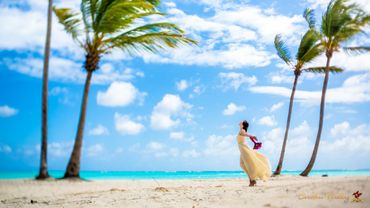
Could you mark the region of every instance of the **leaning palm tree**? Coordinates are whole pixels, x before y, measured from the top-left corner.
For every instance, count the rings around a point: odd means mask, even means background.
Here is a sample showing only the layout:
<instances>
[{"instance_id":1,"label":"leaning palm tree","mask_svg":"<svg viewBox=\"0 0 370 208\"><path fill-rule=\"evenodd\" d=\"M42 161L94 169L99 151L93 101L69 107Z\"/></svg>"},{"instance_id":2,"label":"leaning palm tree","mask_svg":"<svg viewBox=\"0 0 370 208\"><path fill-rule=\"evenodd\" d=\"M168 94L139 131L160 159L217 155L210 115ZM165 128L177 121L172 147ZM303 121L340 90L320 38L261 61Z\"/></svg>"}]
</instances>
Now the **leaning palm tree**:
<instances>
[{"instance_id":1,"label":"leaning palm tree","mask_svg":"<svg viewBox=\"0 0 370 208\"><path fill-rule=\"evenodd\" d=\"M342 48L347 51L362 52L369 51L370 47L342 47L342 44L363 31L364 26L368 25L370 21L370 16L363 11L358 5L349 3L348 0L331 0L322 18L320 37L320 41L319 45L324 48L326 57L326 67L322 70L325 74L322 91L320 107L320 112L319 125L313 152L310 160L306 168L300 175L303 176L307 176L313 167L315 162L318 150L323 126L325 102L326 93L329 77L330 62L334 52L338 51Z\"/></svg>"},{"instance_id":2,"label":"leaning palm tree","mask_svg":"<svg viewBox=\"0 0 370 208\"><path fill-rule=\"evenodd\" d=\"M115 49L121 49L130 54L138 54L142 52L147 52L156 53L165 48L174 48L181 45L196 44L196 41L184 36L184 31L174 24L165 22L153 23L147 23L150 19L145 17L156 15L165 15L157 10L161 0L81 0L80 12L75 12L67 8L54 8L54 11L59 21L80 47L84 49L86 56L84 64L84 68L87 73L84 89L80 115L76 137L72 153L63 178L75 177L79 178L80 168L80 161L82 144L88 97L92 75L98 68L101 57Z\"/></svg>"},{"instance_id":3,"label":"leaning palm tree","mask_svg":"<svg viewBox=\"0 0 370 208\"><path fill-rule=\"evenodd\" d=\"M272 175L280 175L282 169L283 163L286 147L290 125L294 97L298 80L302 72L308 69L303 68L323 52L323 47L320 47L317 43L320 37L314 28L315 24L314 12L310 9L306 9L303 14L309 26L309 30L305 33L300 42L295 58L295 62L293 65L293 60L288 49L286 45L282 40L280 35L276 35L274 43L277 54L286 64L294 70L294 79L290 99L286 127L282 146L279 161L276 169ZM342 70L336 67L331 67L330 71L335 72L339 72ZM320 70L310 69L310 71L315 72L321 72ZM317 67L317 69L321 69L324 67Z\"/></svg>"},{"instance_id":4,"label":"leaning palm tree","mask_svg":"<svg viewBox=\"0 0 370 208\"><path fill-rule=\"evenodd\" d=\"M43 75L42 94L42 140L41 144L40 163L39 175L35 179L45 179L49 177L47 166L47 149L48 127L47 122L48 108L48 75L49 67L50 45L51 34L52 18L52 8L53 0L48 1L47 24L47 29L45 46L44 51Z\"/></svg>"}]
</instances>

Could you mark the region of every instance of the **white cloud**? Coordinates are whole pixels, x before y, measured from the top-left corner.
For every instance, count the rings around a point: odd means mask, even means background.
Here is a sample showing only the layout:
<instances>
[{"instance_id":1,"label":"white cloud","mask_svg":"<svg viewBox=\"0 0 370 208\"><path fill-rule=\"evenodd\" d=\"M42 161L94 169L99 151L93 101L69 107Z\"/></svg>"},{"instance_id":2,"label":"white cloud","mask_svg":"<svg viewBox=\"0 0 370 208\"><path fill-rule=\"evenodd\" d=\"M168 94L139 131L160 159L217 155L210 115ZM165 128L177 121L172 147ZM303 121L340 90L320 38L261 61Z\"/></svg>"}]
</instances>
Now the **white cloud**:
<instances>
[{"instance_id":1,"label":"white cloud","mask_svg":"<svg viewBox=\"0 0 370 208\"><path fill-rule=\"evenodd\" d=\"M297 154L304 156L309 156L311 149L312 145L309 139L311 135L311 129L306 120L301 123L301 124L289 130L289 134L286 152L287 156L297 156ZM269 154L274 155L278 157L280 153L282 143L284 134L283 128L274 128L269 131L264 133L261 140L263 143L263 147Z\"/></svg>"},{"instance_id":2,"label":"white cloud","mask_svg":"<svg viewBox=\"0 0 370 208\"><path fill-rule=\"evenodd\" d=\"M45 43L46 25L46 19L47 1L27 0L17 0L15 1L10 1L6 3L1 2L0 7L0 25L3 25L1 34L0 35L0 49L13 50L34 51L42 54L42 49ZM72 39L64 30L61 24L57 23L57 19L53 14L52 37L52 43L51 45L52 49L57 50L62 54L68 54L74 56L83 56L83 51L74 43ZM54 4L64 6L75 8L79 8L78 3L69 1L57 2ZM25 7L29 7L29 9L24 9Z\"/></svg>"},{"instance_id":3,"label":"white cloud","mask_svg":"<svg viewBox=\"0 0 370 208\"><path fill-rule=\"evenodd\" d=\"M176 140L183 140L185 136L185 133L181 131L182 132L171 132L169 136L171 139Z\"/></svg>"},{"instance_id":4,"label":"white cloud","mask_svg":"<svg viewBox=\"0 0 370 208\"><path fill-rule=\"evenodd\" d=\"M50 59L49 76L50 80L57 80L65 82L72 82L83 83L86 77L82 70L82 65L72 60L56 57L51 57ZM25 59L6 59L5 62L10 69L30 76L40 78L42 77L43 63L43 59L33 58L29 58Z\"/></svg>"},{"instance_id":5,"label":"white cloud","mask_svg":"<svg viewBox=\"0 0 370 208\"><path fill-rule=\"evenodd\" d=\"M239 154L239 153L236 141L236 136L234 135L220 136L215 135L211 135L207 138L206 142L206 146L204 150L204 154L207 156L219 156L226 155L231 156Z\"/></svg>"},{"instance_id":6,"label":"white cloud","mask_svg":"<svg viewBox=\"0 0 370 208\"><path fill-rule=\"evenodd\" d=\"M115 127L118 132L123 135L135 135L141 133L144 129L144 125L140 123L134 121L130 119L131 118L127 115L122 115L118 113L115 113L114 117L115 121Z\"/></svg>"},{"instance_id":7,"label":"white cloud","mask_svg":"<svg viewBox=\"0 0 370 208\"><path fill-rule=\"evenodd\" d=\"M275 120L274 116L265 116L263 117L258 120L258 124L268 126L276 126L277 124Z\"/></svg>"},{"instance_id":8,"label":"white cloud","mask_svg":"<svg viewBox=\"0 0 370 208\"><path fill-rule=\"evenodd\" d=\"M338 155L345 154L345 155L354 153L359 155L366 154L370 153L370 134L369 136L370 129L370 125L366 124L361 124L356 127L352 127L348 121L343 122L335 125L331 128L330 132L333 138L337 138L332 141L328 140L322 141L322 146L323 152L329 152L332 154Z\"/></svg>"},{"instance_id":9,"label":"white cloud","mask_svg":"<svg viewBox=\"0 0 370 208\"><path fill-rule=\"evenodd\" d=\"M189 84L187 80L180 80L180 81L176 83L176 86L178 91L182 91L186 90L189 86Z\"/></svg>"},{"instance_id":10,"label":"white cloud","mask_svg":"<svg viewBox=\"0 0 370 208\"><path fill-rule=\"evenodd\" d=\"M44 44L46 31L45 27L46 23L45 15L33 10L27 11L23 11L17 8L8 8L0 7L0 13L2 17L0 21L0 24L3 25L2 32L0 36L2 41L0 41L0 48L5 49L28 49L27 48L33 49L36 47L40 47Z\"/></svg>"},{"instance_id":11,"label":"white cloud","mask_svg":"<svg viewBox=\"0 0 370 208\"><path fill-rule=\"evenodd\" d=\"M330 136L323 132L320 143L318 155L315 165L318 168L329 168L347 168L352 165L355 157L356 162L365 162L370 154L370 138L368 132L370 132L370 126L367 124L362 124L352 127L348 121L344 121L333 126L330 130ZM297 167L304 168L311 156L317 132L312 130L306 121L305 121L294 128L290 129L286 152L286 159L284 162L284 167L289 169L292 168L297 169ZM263 146L262 150L266 151L271 158L278 159L281 149L284 134L284 130L281 128L276 128L264 133L261 140L263 142ZM339 158L342 162L339 164L329 162Z\"/></svg>"},{"instance_id":12,"label":"white cloud","mask_svg":"<svg viewBox=\"0 0 370 208\"><path fill-rule=\"evenodd\" d=\"M49 76L50 80L65 82L69 82L83 84L86 78L86 74L82 68L82 63L79 61L75 61L70 59L53 56L50 59ZM123 69L119 67L115 67L111 64L103 63L100 70L98 70L93 74L92 79L92 84L106 84L110 83L114 81L124 81L131 80L137 76L135 71L129 68ZM42 76L43 64L43 60L39 58L30 58L22 59L16 58L12 59L8 58L4 58L4 62L10 69L18 72L24 74L34 77L41 78ZM138 75L143 76L142 73Z\"/></svg>"},{"instance_id":13,"label":"white cloud","mask_svg":"<svg viewBox=\"0 0 370 208\"><path fill-rule=\"evenodd\" d=\"M345 121L345 122L334 125L334 127L330 129L331 136L336 137L341 136L339 135L344 135L349 130L350 126L349 122Z\"/></svg>"},{"instance_id":14,"label":"white cloud","mask_svg":"<svg viewBox=\"0 0 370 208\"><path fill-rule=\"evenodd\" d=\"M89 146L86 150L86 154L89 158L90 157L98 156L102 154L104 150L104 148L102 144L94 144L96 145Z\"/></svg>"},{"instance_id":15,"label":"white cloud","mask_svg":"<svg viewBox=\"0 0 370 208\"><path fill-rule=\"evenodd\" d=\"M237 106L237 105L231 102L231 103L228 104L226 108L225 110L224 108L223 115L225 115L229 116L233 115L238 112L241 112L245 111L246 107L242 105L241 106Z\"/></svg>"},{"instance_id":16,"label":"white cloud","mask_svg":"<svg viewBox=\"0 0 370 208\"><path fill-rule=\"evenodd\" d=\"M142 102L144 97L145 97L146 93L142 93L134 86L130 83L126 82L113 82L105 92L99 91L98 90L97 97L97 103L100 105L110 107L127 106L134 102L135 100L139 100L139 102Z\"/></svg>"},{"instance_id":17,"label":"white cloud","mask_svg":"<svg viewBox=\"0 0 370 208\"><path fill-rule=\"evenodd\" d=\"M301 31L303 26L300 24L304 21L301 15L295 15L291 17L286 16L279 14L272 13L265 10L256 6L244 5L233 9L226 10L222 10L215 15L212 19L218 22L231 25L236 25L247 28L250 28L254 31L259 35L258 40L259 41L267 43L272 43L273 39L276 34L281 34L285 36L290 38L294 37L295 33Z\"/></svg>"},{"instance_id":18,"label":"white cloud","mask_svg":"<svg viewBox=\"0 0 370 208\"><path fill-rule=\"evenodd\" d=\"M204 85L198 85L194 87L192 93L189 94L189 98L195 98L193 97L198 96L205 92L206 88Z\"/></svg>"},{"instance_id":19,"label":"white cloud","mask_svg":"<svg viewBox=\"0 0 370 208\"><path fill-rule=\"evenodd\" d=\"M146 146L143 153L152 154L156 157L159 158L163 157L168 156L169 152L166 145L158 142L150 141ZM174 148L171 153L176 154L178 154L178 150L177 152Z\"/></svg>"},{"instance_id":20,"label":"white cloud","mask_svg":"<svg viewBox=\"0 0 370 208\"><path fill-rule=\"evenodd\" d=\"M278 102L280 103L273 104L270 109L270 110L268 111L273 112L281 108L282 106L283 108L284 103L282 102Z\"/></svg>"},{"instance_id":21,"label":"white cloud","mask_svg":"<svg viewBox=\"0 0 370 208\"><path fill-rule=\"evenodd\" d=\"M156 151L161 150L166 146L158 142L150 142L147 146L149 150Z\"/></svg>"},{"instance_id":22,"label":"white cloud","mask_svg":"<svg viewBox=\"0 0 370 208\"><path fill-rule=\"evenodd\" d=\"M275 84L279 84L284 83L292 84L294 79L294 76L289 76L281 74L274 74L276 75L271 75L271 82Z\"/></svg>"},{"instance_id":23,"label":"white cloud","mask_svg":"<svg viewBox=\"0 0 370 208\"><path fill-rule=\"evenodd\" d=\"M307 4L308 2L311 6L311 8L315 9L317 8L326 9L327 5L329 4L330 0L307 0ZM356 4L360 5L361 8L368 12L370 12L370 5L368 0L353 0L349 1L352 3L356 3Z\"/></svg>"},{"instance_id":24,"label":"white cloud","mask_svg":"<svg viewBox=\"0 0 370 208\"><path fill-rule=\"evenodd\" d=\"M163 63L176 63L184 65L218 66L222 66L226 68L231 69L240 68L249 66L258 67L262 67L266 66L270 64L273 57L269 52L261 49L249 44L231 44L224 46L227 48L221 49L213 49L215 50L200 48L195 48L185 47L177 49L169 50L168 52L164 52L160 55L154 54L146 54L142 56L146 62Z\"/></svg>"},{"instance_id":25,"label":"white cloud","mask_svg":"<svg viewBox=\"0 0 370 208\"><path fill-rule=\"evenodd\" d=\"M341 50L341 51L334 53L330 64L335 66L340 67L346 71L344 72L364 72L362 71L369 72L370 70L370 64L368 60L370 60L370 54L368 53L361 54L355 55L350 55ZM322 55L312 61L307 67L321 66L325 65L326 61L326 57L323 53ZM352 45L356 45L361 44L363 43L356 43ZM356 42L356 39L354 39L354 42Z\"/></svg>"},{"instance_id":26,"label":"white cloud","mask_svg":"<svg viewBox=\"0 0 370 208\"><path fill-rule=\"evenodd\" d=\"M200 156L201 156L201 152L196 151L198 150L192 149L190 150L185 150L182 152L182 156L186 158L196 158Z\"/></svg>"},{"instance_id":27,"label":"white cloud","mask_svg":"<svg viewBox=\"0 0 370 208\"><path fill-rule=\"evenodd\" d=\"M176 7L176 3L172 2L165 2L164 4L168 7Z\"/></svg>"},{"instance_id":28,"label":"white cloud","mask_svg":"<svg viewBox=\"0 0 370 208\"><path fill-rule=\"evenodd\" d=\"M328 4L331 1L329 0L307 0L307 4L308 3L312 6L309 6L313 9L319 8L321 7L322 9L326 8Z\"/></svg>"},{"instance_id":29,"label":"white cloud","mask_svg":"<svg viewBox=\"0 0 370 208\"><path fill-rule=\"evenodd\" d=\"M144 73L139 71L136 71L130 68L125 68L116 63L115 65L108 63L103 63L100 68L93 76L92 81L92 83L97 84L106 84L110 83L114 81L126 81L134 79L136 77L144 77Z\"/></svg>"},{"instance_id":30,"label":"white cloud","mask_svg":"<svg viewBox=\"0 0 370 208\"><path fill-rule=\"evenodd\" d=\"M65 142L61 141L63 142L54 142L48 143L48 155L49 153L52 157L67 158L67 156L69 156L72 150L73 144L73 142ZM26 148L20 150L26 155L31 155L35 153L39 154L41 148L40 144L38 144L33 147L35 148Z\"/></svg>"},{"instance_id":31,"label":"white cloud","mask_svg":"<svg viewBox=\"0 0 370 208\"><path fill-rule=\"evenodd\" d=\"M143 154L147 154L154 155L154 157L158 158L162 158L167 156L176 157L180 155L180 153L179 149L174 147L170 147L165 144L159 142L153 141L151 141L148 143L143 147L142 148L140 144L135 144L130 147L130 151L137 152Z\"/></svg>"},{"instance_id":32,"label":"white cloud","mask_svg":"<svg viewBox=\"0 0 370 208\"><path fill-rule=\"evenodd\" d=\"M104 126L100 124L99 123L96 127L89 130L89 135L98 136L105 135L109 135L109 133L108 129Z\"/></svg>"},{"instance_id":33,"label":"white cloud","mask_svg":"<svg viewBox=\"0 0 370 208\"><path fill-rule=\"evenodd\" d=\"M180 118L185 118L188 122L192 120L192 115L189 111L193 106L183 101L178 95L166 94L159 103L157 103L152 112L150 120L152 128L158 130L163 130L172 128L177 126L181 122Z\"/></svg>"},{"instance_id":34,"label":"white cloud","mask_svg":"<svg viewBox=\"0 0 370 208\"><path fill-rule=\"evenodd\" d=\"M12 148L8 145L0 145L0 153L3 153L8 154L12 152Z\"/></svg>"},{"instance_id":35,"label":"white cloud","mask_svg":"<svg viewBox=\"0 0 370 208\"><path fill-rule=\"evenodd\" d=\"M331 88L327 89L326 100L327 103L344 103L348 104L353 103L362 103L370 101L370 88L367 86L370 86L370 73L364 73L366 74L355 75L348 78L343 82L342 86L335 88ZM250 91L256 93L278 95L286 97L290 97L291 89L283 87L275 86L258 86L254 87L250 87ZM321 96L321 91L309 91L297 90L295 95L295 99L300 102L319 105ZM342 95L351 95L350 97Z\"/></svg>"},{"instance_id":36,"label":"white cloud","mask_svg":"<svg viewBox=\"0 0 370 208\"><path fill-rule=\"evenodd\" d=\"M256 84L257 82L257 78L254 76L247 76L244 74L242 73L230 72L228 73L219 73L218 76L221 79L222 87L225 89L233 88L234 90L238 90L241 86L246 85L251 86Z\"/></svg>"},{"instance_id":37,"label":"white cloud","mask_svg":"<svg viewBox=\"0 0 370 208\"><path fill-rule=\"evenodd\" d=\"M52 96L56 96L62 94L67 94L69 92L67 88L63 87L60 87L56 86L58 87L54 87L50 90L49 94Z\"/></svg>"},{"instance_id":38,"label":"white cloud","mask_svg":"<svg viewBox=\"0 0 370 208\"><path fill-rule=\"evenodd\" d=\"M72 149L73 145L72 143L58 142L53 142L49 144L48 145L48 153L55 157L61 157L65 158L65 157L69 156L70 152ZM39 152L40 150L40 145L37 145L37 148Z\"/></svg>"},{"instance_id":39,"label":"white cloud","mask_svg":"<svg viewBox=\"0 0 370 208\"><path fill-rule=\"evenodd\" d=\"M18 112L18 110L7 105L3 105L5 106L0 106L0 117L10 117L16 115Z\"/></svg>"},{"instance_id":40,"label":"white cloud","mask_svg":"<svg viewBox=\"0 0 370 208\"><path fill-rule=\"evenodd\" d=\"M181 26L192 37L199 41L199 47L183 47L179 49L169 51L160 55L146 54L143 59L148 62L177 63L187 65L221 66L229 69L248 67L263 67L269 65L272 59L276 58L271 52L267 50L267 46L272 45L274 36L280 33L287 37L290 42L297 42L304 27L304 20L301 15L287 16L277 14L271 9L267 9L242 3L226 3L222 3L222 7L217 8L212 16L202 17L192 14L188 14L172 5L168 7L166 12L170 15L164 18L166 21L173 22ZM212 1L212 7L216 4Z\"/></svg>"},{"instance_id":41,"label":"white cloud","mask_svg":"<svg viewBox=\"0 0 370 208\"><path fill-rule=\"evenodd\" d=\"M199 40L199 47L184 47L174 50L169 50L159 55L147 54L141 56L146 62L175 63L191 65L222 66L226 68L261 67L269 65L274 57L267 47L272 44L272 39L275 34L281 33L293 42L297 40L302 29L304 20L301 15L289 16L278 14L270 8L263 8L243 3L226 3L222 1L222 7L218 7L214 14L208 17L187 14L176 7L176 4L169 3L165 4L167 17L152 17L153 20L173 22L182 26L189 36ZM45 14L47 2L40 2L33 0L23 0L18 2L19 7L11 7L12 3L2 4L0 10L1 19L0 24L5 26L0 35L0 48L25 51L36 51L41 54L45 39L46 21ZM65 32L54 16L53 20L52 49L58 52L57 54L66 57L72 57L76 60L80 60L83 56L83 50L79 48ZM110 55L106 56L106 60L128 60L128 55L116 50ZM79 10L79 5L75 2L64 1L56 2L56 6L66 6ZM101 76L102 80L93 77L93 82L106 83L108 78L117 81L116 76L125 75L119 74L112 76ZM21 10L20 5L30 5L30 10ZM67 75L62 78L68 80L71 76ZM73 69L81 69L81 65Z\"/></svg>"},{"instance_id":42,"label":"white cloud","mask_svg":"<svg viewBox=\"0 0 370 208\"><path fill-rule=\"evenodd\" d=\"M71 98L71 94L67 87L63 87L55 86L57 87L53 87L49 92L49 95L57 97L59 103L60 103L68 105L72 105L73 103Z\"/></svg>"}]
</instances>

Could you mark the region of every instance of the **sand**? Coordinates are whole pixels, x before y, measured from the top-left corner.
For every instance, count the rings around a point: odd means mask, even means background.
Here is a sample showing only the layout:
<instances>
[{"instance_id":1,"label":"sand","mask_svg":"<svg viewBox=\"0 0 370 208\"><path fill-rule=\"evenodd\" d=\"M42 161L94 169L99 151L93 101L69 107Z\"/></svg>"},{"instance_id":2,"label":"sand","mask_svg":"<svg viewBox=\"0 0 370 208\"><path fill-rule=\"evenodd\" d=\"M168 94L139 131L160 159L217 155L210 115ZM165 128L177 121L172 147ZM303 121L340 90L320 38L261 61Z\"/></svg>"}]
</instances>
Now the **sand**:
<instances>
[{"instance_id":1,"label":"sand","mask_svg":"<svg viewBox=\"0 0 370 208\"><path fill-rule=\"evenodd\" d=\"M337 176L321 177L279 176L264 182L259 180L256 187L249 187L247 179L232 179L172 180L114 180L80 181L53 180L49 181L19 180L12 180L0 181L0 207L127 207L185 207L189 208L196 207L228 207L232 208L243 207L287 207L291 208L304 207L357 207L361 208L370 207L370 176ZM355 197L351 194L359 190L362 194L359 198L361 202L351 202Z\"/></svg>"}]
</instances>

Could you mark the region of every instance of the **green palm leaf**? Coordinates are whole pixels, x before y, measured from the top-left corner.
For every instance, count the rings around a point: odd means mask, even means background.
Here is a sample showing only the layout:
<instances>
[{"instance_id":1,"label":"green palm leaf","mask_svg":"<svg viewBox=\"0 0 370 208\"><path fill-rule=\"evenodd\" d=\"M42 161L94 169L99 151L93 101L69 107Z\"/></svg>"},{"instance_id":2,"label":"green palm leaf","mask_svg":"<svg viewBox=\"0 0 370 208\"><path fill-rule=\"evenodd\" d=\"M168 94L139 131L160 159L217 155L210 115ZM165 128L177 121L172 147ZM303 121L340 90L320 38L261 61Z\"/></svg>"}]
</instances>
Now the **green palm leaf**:
<instances>
[{"instance_id":1,"label":"green palm leaf","mask_svg":"<svg viewBox=\"0 0 370 208\"><path fill-rule=\"evenodd\" d=\"M144 33L153 32L168 31L176 33L184 33L184 31L182 30L176 25L172 23L168 23L164 22L162 23L158 23L148 24L141 26L135 28L127 31L121 34L114 38L118 38L126 36L136 36Z\"/></svg>"},{"instance_id":2,"label":"green palm leaf","mask_svg":"<svg viewBox=\"0 0 370 208\"><path fill-rule=\"evenodd\" d=\"M156 12L155 6L147 2L140 0L126 1L128 0L117 0L113 1L102 1L107 2L105 5L101 5L99 9L96 18L95 29L105 33L104 29L109 30L106 32L112 32L115 26L121 29L120 21L125 19L132 14L139 14L145 12ZM113 29L111 29L114 23L119 24L113 26Z\"/></svg>"},{"instance_id":3,"label":"green palm leaf","mask_svg":"<svg viewBox=\"0 0 370 208\"><path fill-rule=\"evenodd\" d=\"M351 54L361 54L366 52L370 52L370 47L343 47L343 49L346 53Z\"/></svg>"},{"instance_id":4,"label":"green palm leaf","mask_svg":"<svg viewBox=\"0 0 370 208\"><path fill-rule=\"evenodd\" d=\"M325 73L326 67L324 66L320 67L311 67L303 69L303 71L311 72L316 73ZM339 73L344 71L344 69L334 66L330 66L329 69L330 72L335 73Z\"/></svg>"},{"instance_id":5,"label":"green palm leaf","mask_svg":"<svg viewBox=\"0 0 370 208\"><path fill-rule=\"evenodd\" d=\"M60 21L65 27L66 31L75 39L82 37L80 27L83 23L86 40L78 42L84 48L87 53L92 53L90 57L99 57L99 55L92 55L96 53L108 53L114 48L120 48L131 54L137 54L143 51L149 51L155 53L166 48L173 48L183 45L189 45L197 44L197 42L185 36L183 31L176 24L164 22L147 24L137 27L131 27L139 21L143 21L143 18L155 15L166 15L158 11L157 7L161 0L81 0L81 14L73 12L69 9L61 8L62 9L53 8Z\"/></svg>"},{"instance_id":6,"label":"green palm leaf","mask_svg":"<svg viewBox=\"0 0 370 208\"><path fill-rule=\"evenodd\" d=\"M310 9L311 8L306 8L304 11L303 16L307 22L309 26L310 29L315 28L316 21L314 13L314 10Z\"/></svg>"},{"instance_id":7,"label":"green palm leaf","mask_svg":"<svg viewBox=\"0 0 370 208\"><path fill-rule=\"evenodd\" d=\"M121 29L123 30L129 27L139 19L141 19L148 16L160 15L164 16L165 14L155 11L145 11L147 12L137 13L127 13L124 17L120 17L116 16L116 17L111 16L110 18L104 18L100 23L98 28L100 32L105 33L112 33L116 32Z\"/></svg>"},{"instance_id":8,"label":"green palm leaf","mask_svg":"<svg viewBox=\"0 0 370 208\"><path fill-rule=\"evenodd\" d=\"M178 47L179 45L197 44L197 42L189 38L187 38L181 34L176 34L165 32L155 32L151 33L147 33L142 35L136 36L120 36L119 38L111 39L109 41L110 48L118 47L132 55L136 54L140 54L142 52L146 51L150 52L155 53L161 50L165 49L166 46L172 48Z\"/></svg>"},{"instance_id":9,"label":"green palm leaf","mask_svg":"<svg viewBox=\"0 0 370 208\"><path fill-rule=\"evenodd\" d=\"M85 28L87 31L91 31L93 26L93 24L95 21L95 17L97 6L98 0L82 0L81 3L80 8L83 18L82 18L84 22L85 26Z\"/></svg>"},{"instance_id":10,"label":"green palm leaf","mask_svg":"<svg viewBox=\"0 0 370 208\"><path fill-rule=\"evenodd\" d=\"M370 20L370 16L363 11L358 5L354 4L349 4L348 0L332 0L328 6L327 10L323 16L322 23L321 31L328 39L331 43L327 46L336 50L339 48L339 44L348 40L358 33L363 33L364 31L362 30L365 25L369 24Z\"/></svg>"},{"instance_id":11,"label":"green palm leaf","mask_svg":"<svg viewBox=\"0 0 370 208\"><path fill-rule=\"evenodd\" d=\"M305 34L301 40L297 53L296 58L299 61L303 63L307 63L311 61L316 57L322 53L324 52L324 47L323 47L319 44L320 36L318 32L314 29L309 29Z\"/></svg>"},{"instance_id":12,"label":"green palm leaf","mask_svg":"<svg viewBox=\"0 0 370 208\"><path fill-rule=\"evenodd\" d=\"M291 66L292 66L292 59L289 50L286 45L284 41L282 41L280 33L279 35L276 35L275 38L274 42L275 48L277 52L277 55L286 63Z\"/></svg>"},{"instance_id":13,"label":"green palm leaf","mask_svg":"<svg viewBox=\"0 0 370 208\"><path fill-rule=\"evenodd\" d=\"M81 43L78 39L82 32L79 28L81 25L81 20L79 16L79 13L74 12L70 9L66 8L61 8L59 9L55 7L53 7L53 10L57 17L59 21L64 27L67 33L71 34L72 38L78 42Z\"/></svg>"}]
</instances>

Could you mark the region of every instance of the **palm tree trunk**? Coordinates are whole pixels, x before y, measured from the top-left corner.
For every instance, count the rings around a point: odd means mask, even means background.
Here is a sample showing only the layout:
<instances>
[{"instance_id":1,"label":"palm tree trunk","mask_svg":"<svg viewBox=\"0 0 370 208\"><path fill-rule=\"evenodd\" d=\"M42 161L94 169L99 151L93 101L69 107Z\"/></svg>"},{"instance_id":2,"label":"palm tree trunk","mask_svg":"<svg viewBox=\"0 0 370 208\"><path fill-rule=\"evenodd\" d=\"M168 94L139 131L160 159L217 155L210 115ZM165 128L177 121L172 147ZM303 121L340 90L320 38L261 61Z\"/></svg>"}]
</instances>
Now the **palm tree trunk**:
<instances>
[{"instance_id":1,"label":"palm tree trunk","mask_svg":"<svg viewBox=\"0 0 370 208\"><path fill-rule=\"evenodd\" d=\"M45 46L44 53L43 78L42 93L42 140L41 145L40 166L39 175L35 178L38 179L44 179L49 178L49 176L47 166L47 148L48 128L47 124L48 124L47 120L48 108L48 78L49 62L50 50L50 46L52 19L52 8L53 0L49 0L48 8L47 21L47 30Z\"/></svg>"},{"instance_id":2,"label":"palm tree trunk","mask_svg":"<svg viewBox=\"0 0 370 208\"><path fill-rule=\"evenodd\" d=\"M324 117L325 99L326 93L329 77L329 71L330 61L332 56L331 52L327 53L327 60L325 73L325 77L324 79L322 93L320 107L320 112L319 125L316 140L313 152L310 160L307 166L304 171L299 175L303 176L308 176L314 165L316 158L318 150L321 137L322 130L323 126Z\"/></svg>"},{"instance_id":3,"label":"palm tree trunk","mask_svg":"<svg viewBox=\"0 0 370 208\"><path fill-rule=\"evenodd\" d=\"M83 134L85 123L87 107L88 96L89 92L92 74L92 71L88 71L84 88L83 100L81 105L81 109L77 133L72 153L65 173L64 178L79 178L80 170L80 162L81 154L83 139Z\"/></svg>"},{"instance_id":4,"label":"palm tree trunk","mask_svg":"<svg viewBox=\"0 0 370 208\"><path fill-rule=\"evenodd\" d=\"M283 163L285 152L288 135L289 130L290 126L291 116L293 106L293 102L296 89L297 81L300 75L296 74L295 77L291 94L290 99L288 115L287 120L286 126L283 143L282 146L280 157L277 168L273 174L274 175L280 175Z\"/></svg>"}]
</instances>

